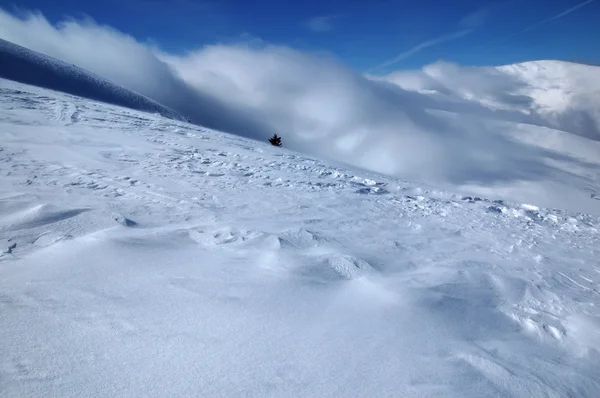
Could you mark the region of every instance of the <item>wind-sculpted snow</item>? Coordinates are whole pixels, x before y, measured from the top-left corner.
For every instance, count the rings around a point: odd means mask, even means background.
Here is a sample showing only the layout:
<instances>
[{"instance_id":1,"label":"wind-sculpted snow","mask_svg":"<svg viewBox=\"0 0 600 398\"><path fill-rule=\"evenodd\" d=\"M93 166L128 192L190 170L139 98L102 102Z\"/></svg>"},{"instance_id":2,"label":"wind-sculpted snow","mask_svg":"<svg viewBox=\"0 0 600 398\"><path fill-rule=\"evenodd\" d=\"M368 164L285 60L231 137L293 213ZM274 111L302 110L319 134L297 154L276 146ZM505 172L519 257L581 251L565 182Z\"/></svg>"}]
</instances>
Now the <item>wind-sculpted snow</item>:
<instances>
[{"instance_id":1,"label":"wind-sculpted snow","mask_svg":"<svg viewBox=\"0 0 600 398\"><path fill-rule=\"evenodd\" d=\"M487 396L534 397L600 397L600 251L600 219L593 215L482 196L461 195L348 167L224 133L0 79L0 354L0 396L145 396L444 397Z\"/></svg>"}]
</instances>

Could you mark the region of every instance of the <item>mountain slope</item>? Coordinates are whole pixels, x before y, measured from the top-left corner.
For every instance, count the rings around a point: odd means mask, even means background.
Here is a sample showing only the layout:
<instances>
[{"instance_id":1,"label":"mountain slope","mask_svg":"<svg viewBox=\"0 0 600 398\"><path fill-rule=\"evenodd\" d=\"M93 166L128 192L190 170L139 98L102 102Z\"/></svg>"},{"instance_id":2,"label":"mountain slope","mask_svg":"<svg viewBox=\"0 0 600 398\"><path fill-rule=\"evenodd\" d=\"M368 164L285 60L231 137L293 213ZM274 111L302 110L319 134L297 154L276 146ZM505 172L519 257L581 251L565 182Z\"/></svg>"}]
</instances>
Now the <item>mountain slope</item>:
<instances>
[{"instance_id":1,"label":"mountain slope","mask_svg":"<svg viewBox=\"0 0 600 398\"><path fill-rule=\"evenodd\" d=\"M88 71L7 41L0 39L0 77L91 99L142 111L153 113L158 113L165 117L180 120L185 120L180 114L144 96L114 84L103 78L93 74Z\"/></svg>"},{"instance_id":2,"label":"mountain slope","mask_svg":"<svg viewBox=\"0 0 600 398\"><path fill-rule=\"evenodd\" d=\"M327 162L236 136L0 79L0 249L0 396L257 396L332 397L349 396L459 397L470 396L552 397L600 395L600 262L600 218L591 215L458 195Z\"/></svg>"}]
</instances>

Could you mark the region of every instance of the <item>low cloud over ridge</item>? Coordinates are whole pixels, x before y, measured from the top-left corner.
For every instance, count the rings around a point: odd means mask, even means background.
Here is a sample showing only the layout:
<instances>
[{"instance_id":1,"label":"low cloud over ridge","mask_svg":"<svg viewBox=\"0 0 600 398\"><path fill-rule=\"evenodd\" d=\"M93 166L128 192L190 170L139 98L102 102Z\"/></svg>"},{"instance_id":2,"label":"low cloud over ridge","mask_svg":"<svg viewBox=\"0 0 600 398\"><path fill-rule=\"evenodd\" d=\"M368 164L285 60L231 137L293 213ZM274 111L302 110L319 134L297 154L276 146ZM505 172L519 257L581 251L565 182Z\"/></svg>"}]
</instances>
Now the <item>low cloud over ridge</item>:
<instances>
[{"instance_id":1,"label":"low cloud over ridge","mask_svg":"<svg viewBox=\"0 0 600 398\"><path fill-rule=\"evenodd\" d=\"M183 55L168 54L107 26L101 26L90 20L68 20L54 26L40 14L29 13L20 18L0 10L0 37L15 43L80 66L123 86L147 96L183 114L196 123L263 141L275 132L282 136L285 146L372 170L403 177L441 181L461 185L487 185L512 181L534 181L555 176L567 178L565 171L550 165L545 159L560 157L556 153L512 139L505 131L511 128L506 123L527 123L540 126L559 127L561 122L529 111L535 107L532 97L524 94L529 87L522 80L493 68L467 68L447 63L436 63L418 71L396 72L384 77L367 76L354 72L332 57L307 53L281 46L236 44L206 46ZM593 121L575 133L599 140L597 126Z\"/></svg>"}]
</instances>

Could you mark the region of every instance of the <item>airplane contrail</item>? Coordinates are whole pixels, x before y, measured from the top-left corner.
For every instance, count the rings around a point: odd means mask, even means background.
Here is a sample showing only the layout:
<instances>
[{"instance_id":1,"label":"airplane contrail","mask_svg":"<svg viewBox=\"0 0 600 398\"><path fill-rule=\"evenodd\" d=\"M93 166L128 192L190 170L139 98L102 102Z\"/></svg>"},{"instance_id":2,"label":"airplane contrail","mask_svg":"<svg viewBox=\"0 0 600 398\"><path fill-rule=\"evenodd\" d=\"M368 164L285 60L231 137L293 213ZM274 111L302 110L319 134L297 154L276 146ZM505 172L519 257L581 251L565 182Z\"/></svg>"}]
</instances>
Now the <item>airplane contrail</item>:
<instances>
[{"instance_id":1,"label":"airplane contrail","mask_svg":"<svg viewBox=\"0 0 600 398\"><path fill-rule=\"evenodd\" d=\"M597 0L587 0L565 11L560 13L557 15L547 19L539 22L521 31L520 33L522 33L533 30L548 23L563 17L589 4Z\"/></svg>"}]
</instances>

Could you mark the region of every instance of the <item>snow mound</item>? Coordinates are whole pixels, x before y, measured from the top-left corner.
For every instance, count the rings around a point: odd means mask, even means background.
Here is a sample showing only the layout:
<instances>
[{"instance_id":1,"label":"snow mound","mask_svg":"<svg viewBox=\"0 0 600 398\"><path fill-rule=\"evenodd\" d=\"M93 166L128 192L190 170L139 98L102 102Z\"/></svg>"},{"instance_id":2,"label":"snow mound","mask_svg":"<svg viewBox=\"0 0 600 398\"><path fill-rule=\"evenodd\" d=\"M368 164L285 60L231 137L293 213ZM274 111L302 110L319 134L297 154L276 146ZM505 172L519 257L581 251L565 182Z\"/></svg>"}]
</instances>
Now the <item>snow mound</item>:
<instances>
[{"instance_id":1,"label":"snow mound","mask_svg":"<svg viewBox=\"0 0 600 398\"><path fill-rule=\"evenodd\" d=\"M4 206L5 203L0 202L0 230L16 230L34 228L43 226L54 223L74 217L84 212L89 211L89 209L72 209L64 210L52 205L43 204L22 208L14 208L11 206Z\"/></svg>"},{"instance_id":2,"label":"snow mound","mask_svg":"<svg viewBox=\"0 0 600 398\"><path fill-rule=\"evenodd\" d=\"M0 38L0 77L18 82L29 84L115 105L151 113L156 113L169 118L179 120L185 120L181 115L151 99L112 83L105 79L81 68L4 40Z\"/></svg>"},{"instance_id":3,"label":"snow mound","mask_svg":"<svg viewBox=\"0 0 600 398\"><path fill-rule=\"evenodd\" d=\"M349 255L334 254L325 256L324 261L325 264L330 267L336 272L346 279L354 279L366 273L374 272L374 271L370 264L362 259Z\"/></svg>"}]
</instances>

